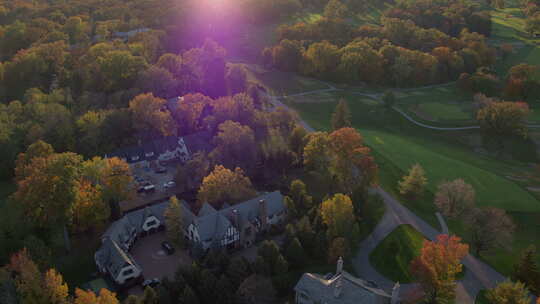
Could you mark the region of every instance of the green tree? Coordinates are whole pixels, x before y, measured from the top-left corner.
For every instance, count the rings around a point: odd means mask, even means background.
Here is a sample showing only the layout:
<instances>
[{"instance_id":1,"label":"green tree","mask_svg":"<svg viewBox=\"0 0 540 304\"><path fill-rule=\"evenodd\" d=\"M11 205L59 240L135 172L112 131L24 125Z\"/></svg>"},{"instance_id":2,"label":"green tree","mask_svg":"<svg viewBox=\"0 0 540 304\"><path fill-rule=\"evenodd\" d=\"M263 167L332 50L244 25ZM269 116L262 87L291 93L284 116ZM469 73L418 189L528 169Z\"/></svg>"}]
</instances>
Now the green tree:
<instances>
[{"instance_id":1,"label":"green tree","mask_svg":"<svg viewBox=\"0 0 540 304\"><path fill-rule=\"evenodd\" d=\"M536 261L538 257L535 247L531 245L522 253L518 261L514 266L512 277L513 280L521 282L525 284L527 288L531 290L534 294L540 294L540 270L538 266Z\"/></svg>"},{"instance_id":2,"label":"green tree","mask_svg":"<svg viewBox=\"0 0 540 304\"><path fill-rule=\"evenodd\" d=\"M170 241L174 244L180 247L184 247L184 227L182 211L179 200L174 196L172 196L166 209L164 213L165 221L167 232L167 236Z\"/></svg>"},{"instance_id":3,"label":"green tree","mask_svg":"<svg viewBox=\"0 0 540 304\"><path fill-rule=\"evenodd\" d=\"M200 303L199 299L193 290L188 284L184 289L182 295L179 300L179 303L184 304L198 304Z\"/></svg>"},{"instance_id":4,"label":"green tree","mask_svg":"<svg viewBox=\"0 0 540 304\"><path fill-rule=\"evenodd\" d=\"M330 0L326 6L324 10L324 16L330 18L344 18L348 15L349 10L345 4L344 4L339 0Z\"/></svg>"},{"instance_id":5,"label":"green tree","mask_svg":"<svg viewBox=\"0 0 540 304\"><path fill-rule=\"evenodd\" d=\"M212 160L216 163L222 164L224 167L232 169L236 167L239 167L249 172L254 167L257 156L256 145L253 131L249 126L244 126L239 123L231 121L226 121L218 126L219 131L214 140L216 147L209 155Z\"/></svg>"},{"instance_id":6,"label":"green tree","mask_svg":"<svg viewBox=\"0 0 540 304\"><path fill-rule=\"evenodd\" d=\"M351 121L351 115L347 102L343 99L341 99L336 107L334 112L332 115L332 119L331 121L333 130L337 130L343 128L352 126Z\"/></svg>"},{"instance_id":7,"label":"green tree","mask_svg":"<svg viewBox=\"0 0 540 304\"><path fill-rule=\"evenodd\" d=\"M526 138L527 136L527 129L526 122L529 112L529 108L527 104L523 102L492 102L485 107L479 110L477 114L477 120L479 121L482 131L489 135L499 138L506 136L516 136Z\"/></svg>"},{"instance_id":8,"label":"green tree","mask_svg":"<svg viewBox=\"0 0 540 304\"><path fill-rule=\"evenodd\" d=\"M278 246L275 241L269 241L267 240L262 242L260 246L258 247L257 252L258 256L261 256L270 268L270 269L274 269L275 266L280 255L280 251Z\"/></svg>"},{"instance_id":9,"label":"green tree","mask_svg":"<svg viewBox=\"0 0 540 304\"><path fill-rule=\"evenodd\" d=\"M355 221L353 205L351 200L348 196L341 194L335 194L332 198L328 199L322 203L320 211L324 224L328 227L327 234L329 239L333 239L337 237L350 237L352 228Z\"/></svg>"},{"instance_id":10,"label":"green tree","mask_svg":"<svg viewBox=\"0 0 540 304\"><path fill-rule=\"evenodd\" d=\"M308 194L306 185L302 181L297 179L292 181L290 186L290 190L288 195L291 199L294 205L293 210L297 211L297 215L302 215L309 211L313 206L313 198Z\"/></svg>"},{"instance_id":11,"label":"green tree","mask_svg":"<svg viewBox=\"0 0 540 304\"><path fill-rule=\"evenodd\" d=\"M538 269L538 265L536 262L538 256L536 252L536 247L531 245L522 253L518 261L514 266L514 270L512 274L512 280L517 281L524 283L527 288L536 294L540 294L540 269Z\"/></svg>"},{"instance_id":12,"label":"green tree","mask_svg":"<svg viewBox=\"0 0 540 304\"><path fill-rule=\"evenodd\" d=\"M495 304L527 304L531 303L531 299L528 291L523 283L519 282L514 283L510 281L506 281L498 284L494 289L488 290L486 297L490 303Z\"/></svg>"},{"instance_id":13,"label":"green tree","mask_svg":"<svg viewBox=\"0 0 540 304\"><path fill-rule=\"evenodd\" d=\"M144 293L140 302L140 304L158 304L158 296L154 289L152 287L148 286L147 286L144 291Z\"/></svg>"},{"instance_id":14,"label":"green tree","mask_svg":"<svg viewBox=\"0 0 540 304\"><path fill-rule=\"evenodd\" d=\"M306 137L308 133L307 132L302 126L298 125L296 125L289 137L289 145L291 149L297 156L301 164L302 162L302 158L304 151L304 147L306 146L307 142Z\"/></svg>"},{"instance_id":15,"label":"green tree","mask_svg":"<svg viewBox=\"0 0 540 304\"><path fill-rule=\"evenodd\" d=\"M408 196L414 199L422 194L424 190L424 188L427 183L427 178L425 177L425 173L423 169L419 164L414 164L410 169L408 175L404 176L398 185L399 190L400 194Z\"/></svg>"},{"instance_id":16,"label":"green tree","mask_svg":"<svg viewBox=\"0 0 540 304\"><path fill-rule=\"evenodd\" d=\"M229 93L231 96L245 91L247 87L247 71L243 66L239 65L234 65L228 69L227 73L225 77L226 81L228 85Z\"/></svg>"},{"instance_id":17,"label":"green tree","mask_svg":"<svg viewBox=\"0 0 540 304\"><path fill-rule=\"evenodd\" d=\"M235 301L234 294L234 289L229 279L225 275L221 275L220 279L217 281L216 286L216 292L219 296L219 303L228 304L235 304L234 299Z\"/></svg>"},{"instance_id":18,"label":"green tree","mask_svg":"<svg viewBox=\"0 0 540 304\"><path fill-rule=\"evenodd\" d=\"M300 268L303 266L307 256L298 238L294 238L286 248L285 250L285 254L291 268Z\"/></svg>"},{"instance_id":19,"label":"green tree","mask_svg":"<svg viewBox=\"0 0 540 304\"><path fill-rule=\"evenodd\" d=\"M282 254L279 254L279 255L273 268L272 269L273 275L281 275L286 274L289 266Z\"/></svg>"},{"instance_id":20,"label":"green tree","mask_svg":"<svg viewBox=\"0 0 540 304\"><path fill-rule=\"evenodd\" d=\"M382 100L384 104L384 106L388 108L392 108L394 105L396 101L395 94L391 91L385 91L384 96L383 94Z\"/></svg>"}]
</instances>

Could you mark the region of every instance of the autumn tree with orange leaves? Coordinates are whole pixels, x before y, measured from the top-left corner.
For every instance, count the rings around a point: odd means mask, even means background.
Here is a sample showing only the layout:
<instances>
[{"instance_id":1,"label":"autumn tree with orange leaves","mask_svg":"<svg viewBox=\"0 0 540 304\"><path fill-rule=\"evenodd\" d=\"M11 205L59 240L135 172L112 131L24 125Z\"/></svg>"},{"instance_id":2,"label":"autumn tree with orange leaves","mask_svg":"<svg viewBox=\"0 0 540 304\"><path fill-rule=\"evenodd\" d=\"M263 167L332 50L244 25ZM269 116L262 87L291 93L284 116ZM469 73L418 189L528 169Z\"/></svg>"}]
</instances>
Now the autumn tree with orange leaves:
<instances>
[{"instance_id":1,"label":"autumn tree with orange leaves","mask_svg":"<svg viewBox=\"0 0 540 304\"><path fill-rule=\"evenodd\" d=\"M412 261L410 266L411 272L418 280L423 288L426 299L426 303L450 303L455 297L456 277L462 270L462 265L460 261L468 254L469 246L461 243L461 238L456 236L438 235L436 241L429 241L425 240L419 256Z\"/></svg>"},{"instance_id":2,"label":"autumn tree with orange leaves","mask_svg":"<svg viewBox=\"0 0 540 304\"><path fill-rule=\"evenodd\" d=\"M330 177L336 184L340 192L351 194L358 186L367 186L374 182L377 174L378 169L373 157L370 154L371 150L364 144L362 135L355 128L341 128L329 134L324 132L317 132L309 135L307 144L304 150L304 164L308 167Z\"/></svg>"}]
</instances>

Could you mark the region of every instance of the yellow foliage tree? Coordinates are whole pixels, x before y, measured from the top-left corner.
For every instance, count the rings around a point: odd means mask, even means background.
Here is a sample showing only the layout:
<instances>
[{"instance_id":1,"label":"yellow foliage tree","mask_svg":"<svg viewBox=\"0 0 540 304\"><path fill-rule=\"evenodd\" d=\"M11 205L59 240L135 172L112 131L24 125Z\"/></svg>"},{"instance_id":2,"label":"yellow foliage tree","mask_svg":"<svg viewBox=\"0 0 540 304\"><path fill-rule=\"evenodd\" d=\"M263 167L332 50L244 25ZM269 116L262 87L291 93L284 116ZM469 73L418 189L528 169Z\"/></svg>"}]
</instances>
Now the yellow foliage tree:
<instances>
[{"instance_id":1,"label":"yellow foliage tree","mask_svg":"<svg viewBox=\"0 0 540 304\"><path fill-rule=\"evenodd\" d=\"M201 206L204 202L208 202L218 209L226 202L232 204L240 202L254 197L256 193L249 178L245 176L242 169L238 168L232 171L220 165L216 165L213 171L208 176L204 178L198 193L198 202Z\"/></svg>"}]
</instances>

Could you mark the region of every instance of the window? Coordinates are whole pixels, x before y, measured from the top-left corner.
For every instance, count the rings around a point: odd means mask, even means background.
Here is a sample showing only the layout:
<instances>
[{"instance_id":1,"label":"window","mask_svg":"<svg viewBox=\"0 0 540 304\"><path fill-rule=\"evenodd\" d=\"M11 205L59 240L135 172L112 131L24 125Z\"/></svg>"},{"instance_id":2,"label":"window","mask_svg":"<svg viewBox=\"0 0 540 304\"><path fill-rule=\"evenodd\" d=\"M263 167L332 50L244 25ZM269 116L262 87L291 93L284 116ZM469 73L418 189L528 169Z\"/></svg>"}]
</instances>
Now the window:
<instances>
[{"instance_id":1,"label":"window","mask_svg":"<svg viewBox=\"0 0 540 304\"><path fill-rule=\"evenodd\" d=\"M133 273L134 272L133 269L129 269L122 272L123 277L124 276L127 276Z\"/></svg>"}]
</instances>

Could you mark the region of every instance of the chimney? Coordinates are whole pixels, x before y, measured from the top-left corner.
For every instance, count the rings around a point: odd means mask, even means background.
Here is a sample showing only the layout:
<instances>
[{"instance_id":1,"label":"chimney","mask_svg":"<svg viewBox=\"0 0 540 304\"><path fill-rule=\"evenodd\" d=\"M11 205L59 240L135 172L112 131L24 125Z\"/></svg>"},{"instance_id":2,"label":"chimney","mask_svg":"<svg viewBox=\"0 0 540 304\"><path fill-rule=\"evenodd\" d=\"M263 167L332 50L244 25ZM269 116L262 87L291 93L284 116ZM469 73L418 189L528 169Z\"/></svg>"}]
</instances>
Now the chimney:
<instances>
[{"instance_id":1,"label":"chimney","mask_svg":"<svg viewBox=\"0 0 540 304\"><path fill-rule=\"evenodd\" d=\"M233 209L231 212L232 219L233 225L234 225L236 229L240 231L239 222L239 216L238 211L237 209Z\"/></svg>"},{"instance_id":2,"label":"chimney","mask_svg":"<svg viewBox=\"0 0 540 304\"><path fill-rule=\"evenodd\" d=\"M336 276L341 274L343 270L343 261L342 257L339 257L338 262L337 260Z\"/></svg>"},{"instance_id":3,"label":"chimney","mask_svg":"<svg viewBox=\"0 0 540 304\"><path fill-rule=\"evenodd\" d=\"M334 288L334 296L335 298L339 298L342 292L342 276L339 276L336 280L336 282Z\"/></svg>"},{"instance_id":4,"label":"chimney","mask_svg":"<svg viewBox=\"0 0 540 304\"><path fill-rule=\"evenodd\" d=\"M394 286L392 290L391 303L392 304L397 304L399 303L399 299L400 285L398 281Z\"/></svg>"},{"instance_id":5,"label":"chimney","mask_svg":"<svg viewBox=\"0 0 540 304\"><path fill-rule=\"evenodd\" d=\"M261 222L261 229L265 230L267 228L267 224L268 218L266 201L263 199L262 198L259 202L259 215Z\"/></svg>"}]
</instances>

